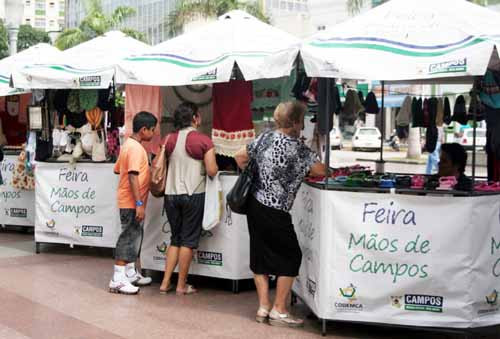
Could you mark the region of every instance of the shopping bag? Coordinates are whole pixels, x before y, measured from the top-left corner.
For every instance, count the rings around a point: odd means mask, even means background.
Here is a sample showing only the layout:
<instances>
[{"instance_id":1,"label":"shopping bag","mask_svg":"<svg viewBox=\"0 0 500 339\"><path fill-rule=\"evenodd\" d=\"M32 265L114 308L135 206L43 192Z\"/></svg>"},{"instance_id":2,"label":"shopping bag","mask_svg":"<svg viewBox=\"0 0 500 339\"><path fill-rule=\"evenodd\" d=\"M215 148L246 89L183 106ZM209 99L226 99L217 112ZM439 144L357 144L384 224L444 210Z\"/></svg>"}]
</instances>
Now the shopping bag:
<instances>
[{"instance_id":1,"label":"shopping bag","mask_svg":"<svg viewBox=\"0 0 500 339\"><path fill-rule=\"evenodd\" d=\"M159 152L153 160L151 166L151 174L150 191L152 195L158 198L164 196L165 192L167 175L168 161L166 154L166 148L165 146L168 140L168 136L165 143L165 144L161 146Z\"/></svg>"},{"instance_id":2,"label":"shopping bag","mask_svg":"<svg viewBox=\"0 0 500 339\"><path fill-rule=\"evenodd\" d=\"M203 230L210 230L219 224L222 218L223 211L222 192L222 188L219 177L219 173L215 177L211 178L207 176L205 190L205 199L204 212L202 226Z\"/></svg>"}]
</instances>

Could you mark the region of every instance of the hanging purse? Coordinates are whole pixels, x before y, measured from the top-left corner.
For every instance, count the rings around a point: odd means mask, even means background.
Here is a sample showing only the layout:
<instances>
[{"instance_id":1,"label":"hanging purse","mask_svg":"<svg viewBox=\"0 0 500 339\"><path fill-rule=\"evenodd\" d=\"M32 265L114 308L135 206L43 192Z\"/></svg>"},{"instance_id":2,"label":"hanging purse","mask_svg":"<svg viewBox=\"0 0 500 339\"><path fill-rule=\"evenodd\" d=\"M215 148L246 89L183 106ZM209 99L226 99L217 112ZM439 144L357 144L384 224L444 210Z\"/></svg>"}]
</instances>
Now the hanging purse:
<instances>
[{"instance_id":1,"label":"hanging purse","mask_svg":"<svg viewBox=\"0 0 500 339\"><path fill-rule=\"evenodd\" d=\"M248 198L251 193L251 189L253 184L254 178L258 169L255 159L250 159L247 166L239 176L235 184L229 192L226 197L227 203L233 212L240 214L247 214L247 202ZM259 148L264 139L268 137L268 135L263 135L256 146L256 150L259 150Z\"/></svg>"},{"instance_id":2,"label":"hanging purse","mask_svg":"<svg viewBox=\"0 0 500 339\"><path fill-rule=\"evenodd\" d=\"M153 160L151 166L151 172L150 191L153 196L158 198L163 197L165 193L167 173L168 164L168 160L166 154L166 145L168 141L169 135L166 139L165 144L161 145L160 150L156 156Z\"/></svg>"}]
</instances>

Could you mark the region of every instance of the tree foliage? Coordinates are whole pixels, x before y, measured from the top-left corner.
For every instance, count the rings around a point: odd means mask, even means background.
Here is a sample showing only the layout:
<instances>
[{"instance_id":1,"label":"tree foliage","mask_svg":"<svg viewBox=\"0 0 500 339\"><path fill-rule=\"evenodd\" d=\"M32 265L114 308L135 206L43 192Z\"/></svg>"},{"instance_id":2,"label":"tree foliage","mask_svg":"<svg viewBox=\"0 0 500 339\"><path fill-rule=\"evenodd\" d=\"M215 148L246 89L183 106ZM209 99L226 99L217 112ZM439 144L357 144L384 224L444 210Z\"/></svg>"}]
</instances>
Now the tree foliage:
<instances>
[{"instance_id":1,"label":"tree foliage","mask_svg":"<svg viewBox=\"0 0 500 339\"><path fill-rule=\"evenodd\" d=\"M182 32L184 26L197 18L215 18L229 11L239 9L247 12L262 21L268 23L270 22L270 18L264 14L263 10L259 2L255 1L225 0L183 0L179 1L175 10L169 15L168 25L170 35L174 36Z\"/></svg>"},{"instance_id":2,"label":"tree foliage","mask_svg":"<svg viewBox=\"0 0 500 339\"><path fill-rule=\"evenodd\" d=\"M17 46L18 53L19 52L26 49L39 43L50 43L50 38L47 32L34 28L29 25L21 25L19 28ZM0 20L0 59L9 56L9 48L8 33L7 29L2 20Z\"/></svg>"},{"instance_id":3,"label":"tree foliage","mask_svg":"<svg viewBox=\"0 0 500 339\"><path fill-rule=\"evenodd\" d=\"M77 28L70 28L63 31L56 40L55 44L59 49L64 50L72 47L101 35L117 27L129 17L135 14L135 9L130 7L122 6L117 7L110 15L104 14L102 7L101 0L86 0L86 15ZM125 34L142 41L146 40L144 34L129 28L123 28L121 31Z\"/></svg>"}]
</instances>

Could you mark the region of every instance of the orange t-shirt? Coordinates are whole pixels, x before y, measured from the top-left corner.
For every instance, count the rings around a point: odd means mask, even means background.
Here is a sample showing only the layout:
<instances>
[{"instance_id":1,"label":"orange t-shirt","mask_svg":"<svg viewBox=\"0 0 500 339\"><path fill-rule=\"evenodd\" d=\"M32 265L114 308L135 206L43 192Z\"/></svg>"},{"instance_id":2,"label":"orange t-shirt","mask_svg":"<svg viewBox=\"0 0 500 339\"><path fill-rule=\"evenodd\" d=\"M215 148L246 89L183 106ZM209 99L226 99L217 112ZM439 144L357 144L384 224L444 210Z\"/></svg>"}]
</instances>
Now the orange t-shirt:
<instances>
[{"instance_id":1,"label":"orange t-shirt","mask_svg":"<svg viewBox=\"0 0 500 339\"><path fill-rule=\"evenodd\" d=\"M140 199L146 204L147 198L149 193L150 175L150 171L147 153L143 146L137 141L130 137L129 137L121 148L119 156L114 168L114 172L120 176L117 197L118 207L122 209L136 209L136 204L128 176L129 172L137 172L138 174Z\"/></svg>"}]
</instances>

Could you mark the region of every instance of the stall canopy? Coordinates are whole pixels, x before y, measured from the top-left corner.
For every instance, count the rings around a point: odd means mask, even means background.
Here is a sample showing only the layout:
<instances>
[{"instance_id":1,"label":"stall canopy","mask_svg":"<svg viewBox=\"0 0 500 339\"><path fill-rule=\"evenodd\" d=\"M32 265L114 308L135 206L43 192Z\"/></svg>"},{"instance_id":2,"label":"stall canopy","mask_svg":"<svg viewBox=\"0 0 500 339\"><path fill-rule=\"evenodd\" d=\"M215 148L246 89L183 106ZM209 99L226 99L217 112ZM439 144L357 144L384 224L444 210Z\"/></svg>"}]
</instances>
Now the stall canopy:
<instances>
[{"instance_id":1,"label":"stall canopy","mask_svg":"<svg viewBox=\"0 0 500 339\"><path fill-rule=\"evenodd\" d=\"M21 68L29 64L49 62L60 55L62 52L48 44L40 43L16 54L0 60L0 96L5 96L25 93L29 92L29 87L25 88L13 88L9 86L11 73L16 69Z\"/></svg>"},{"instance_id":2,"label":"stall canopy","mask_svg":"<svg viewBox=\"0 0 500 339\"><path fill-rule=\"evenodd\" d=\"M133 54L147 50L151 46L132 38L119 31L112 31L80 44L61 53L61 55L50 62L29 65L12 74L13 82L16 87L29 88L57 89L62 88L106 88L112 83L116 64L120 59Z\"/></svg>"},{"instance_id":3,"label":"stall canopy","mask_svg":"<svg viewBox=\"0 0 500 339\"><path fill-rule=\"evenodd\" d=\"M464 0L421 0L417 1L393 0L376 8L338 25L329 30L321 32L304 41L301 47L301 53L308 76L394 81L423 80L462 81L465 77L484 75L488 65L498 67L498 55L495 48L496 38L500 37L500 14Z\"/></svg>"},{"instance_id":4,"label":"stall canopy","mask_svg":"<svg viewBox=\"0 0 500 339\"><path fill-rule=\"evenodd\" d=\"M182 35L155 46L149 52L127 58L120 63L117 69L116 82L121 83L167 86L187 85L208 83L229 82L233 68L236 62L246 81L258 79L289 76L297 56L300 41L292 35L260 21L254 17L242 11L230 11L213 22L191 32Z\"/></svg>"}]
</instances>

